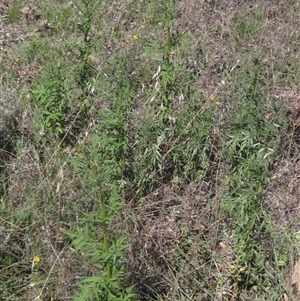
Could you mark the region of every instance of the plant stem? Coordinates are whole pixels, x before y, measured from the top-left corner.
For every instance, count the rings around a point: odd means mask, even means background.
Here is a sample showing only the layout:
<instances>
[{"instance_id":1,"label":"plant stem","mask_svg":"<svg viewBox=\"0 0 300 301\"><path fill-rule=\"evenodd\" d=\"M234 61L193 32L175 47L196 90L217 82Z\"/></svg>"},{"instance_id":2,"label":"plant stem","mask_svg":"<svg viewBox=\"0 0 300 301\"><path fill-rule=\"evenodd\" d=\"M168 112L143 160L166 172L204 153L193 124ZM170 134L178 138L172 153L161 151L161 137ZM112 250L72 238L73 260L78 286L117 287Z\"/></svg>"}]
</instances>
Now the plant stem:
<instances>
[{"instance_id":1,"label":"plant stem","mask_svg":"<svg viewBox=\"0 0 300 301\"><path fill-rule=\"evenodd\" d=\"M101 189L100 193L101 209L102 222L103 240L103 245L104 253L107 254L109 250L108 243L107 223L106 225L107 218L107 213L106 209L104 193L103 194L102 188L99 189ZM107 279L108 281L111 277L111 266L109 261L108 261L104 264L106 265Z\"/></svg>"}]
</instances>

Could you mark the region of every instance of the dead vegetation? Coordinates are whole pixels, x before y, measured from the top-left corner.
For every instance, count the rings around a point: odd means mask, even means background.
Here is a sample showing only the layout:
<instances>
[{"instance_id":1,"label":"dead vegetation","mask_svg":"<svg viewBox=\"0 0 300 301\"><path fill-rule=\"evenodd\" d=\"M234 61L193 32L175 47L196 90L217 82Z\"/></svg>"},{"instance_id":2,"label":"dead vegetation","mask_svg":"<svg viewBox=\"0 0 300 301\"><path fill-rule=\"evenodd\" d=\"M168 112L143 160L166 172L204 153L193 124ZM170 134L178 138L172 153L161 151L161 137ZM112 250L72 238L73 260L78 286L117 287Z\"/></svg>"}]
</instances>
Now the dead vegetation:
<instances>
[{"instance_id":1,"label":"dead vegetation","mask_svg":"<svg viewBox=\"0 0 300 301\"><path fill-rule=\"evenodd\" d=\"M215 114L209 166L204 175L189 181L169 174L150 191L141 197L140 191L133 186L124 199L124 210L118 223L111 228L114 233L125 232L131 246L126 252L129 269L125 282L134 283L139 300L268 300L266 295L260 294L252 287L238 295L238 278L243 276L247 267L232 268L238 261L233 228L236 221L222 211L222 197L229 184L226 161L220 154L221 145L226 138L224 131L233 114L232 110L240 100L234 97L240 68L251 67L253 53L260 57L266 105L275 106L283 114L288 125L285 132L273 139L281 142L270 168L270 182L265 189L262 201L264 209L272 218L278 239L292 244L287 246L289 256L276 271L269 267L270 274L281 273L278 278L271 278L272 290L279 284L286 289L279 292L276 300L299 300L299 278L298 245L289 238L299 230L300 170L299 146L300 142L299 54L298 50L300 5L295 1L188 1L176 2L176 17L172 31L180 39L185 33L187 41L173 50L172 57L185 71L196 77L193 86L207 100L212 95L221 105ZM0 102L0 158L1 188L0 249L1 256L0 273L7 286L24 288L11 299L4 286L0 286L0 300L35 300L36 296L42 295L42 300L69 300L77 287L77 281L86 275L100 272L87 262L82 254L75 253L65 232L78 224L78 210L93 211L98 206L86 198L74 169L65 162L82 145L89 143L90 131L89 124L82 133L82 140L73 146L61 149L54 144L41 147L37 142L43 135L33 122L37 107L27 101L32 84L44 70L43 60L51 60L51 47L56 48L67 37L71 21L61 26L48 19L44 10L46 4L39 2L35 5L27 1L21 4L17 2L0 4L1 89ZM108 76L117 73L114 67L106 67L106 60L122 52L128 54L130 71L136 82L136 111L140 121L146 119L147 92L155 87L153 76L158 59L163 58L163 51L157 46L144 50L143 44L159 42L165 35L165 30L154 22L155 16L149 12L153 7L145 0L135 6L129 0L118 6L112 2L102 13L102 27L97 25L93 32L102 36L103 51L90 57L94 69ZM31 269L31 259L41 251L42 264L37 275L42 278L42 285ZM265 246L265 253L271 253L272 247L263 236L258 236ZM67 4L56 4L67 11L74 12ZM60 52L67 56L72 55L63 48ZM138 35L138 42L133 43L132 35ZM105 108L105 101L95 104ZM273 120L273 112L265 118ZM14 263L6 265L9 257ZM138 131L138 124L132 128ZM70 30L70 35L77 36Z\"/></svg>"}]
</instances>

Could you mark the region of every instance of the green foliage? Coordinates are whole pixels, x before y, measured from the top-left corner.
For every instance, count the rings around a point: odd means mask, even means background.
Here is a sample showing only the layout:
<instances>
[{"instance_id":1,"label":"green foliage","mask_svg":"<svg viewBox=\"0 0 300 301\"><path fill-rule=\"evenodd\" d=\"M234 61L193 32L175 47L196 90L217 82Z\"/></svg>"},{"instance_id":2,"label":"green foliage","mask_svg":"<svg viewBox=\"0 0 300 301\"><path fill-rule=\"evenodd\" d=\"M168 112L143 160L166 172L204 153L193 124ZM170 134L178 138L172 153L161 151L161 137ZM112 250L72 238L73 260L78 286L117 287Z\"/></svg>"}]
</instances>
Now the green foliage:
<instances>
[{"instance_id":1,"label":"green foliage","mask_svg":"<svg viewBox=\"0 0 300 301\"><path fill-rule=\"evenodd\" d=\"M123 234L118 237L110 236L110 229L122 210L122 189L126 182L125 174L129 149L128 144L129 131L127 122L127 110L133 94L133 89L125 71L126 65L125 56L118 59L115 98L110 101L107 111L101 113L101 121L91 129L91 136L89 145L80 147L77 154L70 160L79 175L83 176L82 185L87 197L94 204L92 212L86 212L80 222L85 225L83 229L78 228L76 232L67 232L72 239L76 250L82 252L90 263L96 266L101 273L99 275L87 276L80 284L80 291L74 296L75 300L129 300L133 299L132 287L123 288L121 282L127 267L122 254L128 248ZM44 131L54 133L57 139L64 139L71 125L69 114L71 109L76 110L84 126L88 121L91 113L92 105L90 101L90 86L89 82L93 75L93 69L89 62L89 56L96 48L96 39L91 33L93 17L100 2L83 1L76 4L82 18L77 27L83 36L82 42L68 41L67 46L69 50L73 52L77 63L74 67L62 67L58 66L49 70L39 84L32 88L32 93L36 100L40 111L40 120ZM101 231L100 238L96 234L96 230L99 226ZM74 87L78 87L79 95L74 93Z\"/></svg>"},{"instance_id":2,"label":"green foliage","mask_svg":"<svg viewBox=\"0 0 300 301\"><path fill-rule=\"evenodd\" d=\"M131 300L134 296L132 291L133 286L123 288L120 282L123 278L126 270L126 264L123 257L123 253L130 246L125 243L125 237L121 236L117 238L112 237L109 233L109 227L118 213L121 209L121 205L115 185L109 193L102 194L101 187L98 188L100 197L100 214L96 215L93 213L86 213L82 221L85 225L82 230L78 228L77 233L67 232L72 239L76 250L82 252L89 261L92 264L99 270L101 274L87 277L82 280L80 284L80 289L74 297L74 300L103 300L116 301ZM95 234L95 230L100 227L102 231L102 237L100 241ZM97 192L93 191L94 196ZM105 199L107 196L109 199Z\"/></svg>"},{"instance_id":3,"label":"green foliage","mask_svg":"<svg viewBox=\"0 0 300 301\"><path fill-rule=\"evenodd\" d=\"M92 202L100 203L99 213L86 213L81 222L86 225L83 230L78 229L76 233L68 232L77 250L85 253L89 261L98 268L101 274L87 277L81 282L79 293L75 296L75 300L105 300L114 301L132 300L134 296L132 292L133 286L123 288L121 284L126 270L126 264L123 257L123 253L130 246L125 243L125 236L121 235L117 238L110 234L110 229L119 215L123 206L121 201L124 187L126 186L129 151L129 139L130 135L127 116L133 94L133 88L125 70L127 60L121 56L117 67L116 90L116 98L110 101L107 111L103 112L99 123L93 127L89 146L82 149L71 161L80 175L84 175L83 186ZM94 231L101 227L101 241L100 243Z\"/></svg>"},{"instance_id":4,"label":"green foliage","mask_svg":"<svg viewBox=\"0 0 300 301\"><path fill-rule=\"evenodd\" d=\"M250 13L250 17L248 12L239 12L233 17L231 21L232 25L236 32L236 36L235 37L238 43L245 39L257 37L260 35L263 30L263 24L265 17L266 12L263 8L259 7L258 7Z\"/></svg>"},{"instance_id":5,"label":"green foliage","mask_svg":"<svg viewBox=\"0 0 300 301\"><path fill-rule=\"evenodd\" d=\"M24 229L29 228L33 221L32 208L28 208L25 210L19 212L15 210L15 206L13 209L6 203L8 199L6 195L1 201L0 213L1 219L0 217L1 226L0 231L1 237L0 260L0 271L1 275L0 288L0 300L14 300L21 299L23 294L28 287L29 282L34 278L30 270L30 266L27 259L25 259L28 251L28 247L24 242ZM5 217L5 223L3 223L3 217Z\"/></svg>"},{"instance_id":6,"label":"green foliage","mask_svg":"<svg viewBox=\"0 0 300 301\"><path fill-rule=\"evenodd\" d=\"M6 20L5 21L6 24L10 24L16 22L20 20L22 16L21 11L21 5L17 4L14 4L8 11Z\"/></svg>"},{"instance_id":7,"label":"green foliage","mask_svg":"<svg viewBox=\"0 0 300 301\"><path fill-rule=\"evenodd\" d=\"M185 70L174 61L171 56L180 42L172 32L172 27L175 16L174 9L175 1L167 1L164 5L164 14L163 23L167 28L166 42L163 49L164 57L155 74L152 78L154 82L155 89L151 95L150 105L155 111L155 115L144 123L136 134L133 152L135 154L134 165L137 186L144 192L152 189L161 183L165 183L175 177L179 176L185 178L185 180L194 180L196 176L200 171L205 173L208 167L210 149L211 145L210 136L213 126L213 113L214 109L204 109L204 104L201 94L191 90L191 86L196 79L190 74L187 75Z\"/></svg>"},{"instance_id":8,"label":"green foliage","mask_svg":"<svg viewBox=\"0 0 300 301\"><path fill-rule=\"evenodd\" d=\"M78 42L72 39L70 39L65 43L69 51L73 52L76 62L72 62L76 64L77 83L80 88L82 92L81 96L82 114L82 118L86 118L90 115L92 106L91 101L88 97L90 93L90 80L94 73L94 68L90 65L89 60L90 55L95 51L96 51L99 45L99 37L92 32L93 22L95 16L101 2L99 1L93 1L83 0L75 3L76 7L81 17L80 21L77 25L79 31L82 36L83 40L82 42Z\"/></svg>"},{"instance_id":9,"label":"green foliage","mask_svg":"<svg viewBox=\"0 0 300 301\"><path fill-rule=\"evenodd\" d=\"M72 14L73 12L72 6L70 4L72 3L64 3L64 5L57 5L53 6L51 10L44 10L43 13L43 18L49 21L50 24L55 24L55 27L51 28L51 32L53 33L57 33L67 31L69 35L74 33L76 31L77 27L77 26L75 22L77 18L73 18ZM43 5L43 3L40 4Z\"/></svg>"},{"instance_id":10,"label":"green foliage","mask_svg":"<svg viewBox=\"0 0 300 301\"><path fill-rule=\"evenodd\" d=\"M93 18L99 3L97 0L94 4L87 1L83 1L76 4L79 13L82 17L82 21L78 25L79 32L83 35L83 39L82 44L76 41L71 39L66 42L67 49L72 52L76 61L73 61L71 67L68 66L68 60L62 63L49 67L36 85L30 90L37 102L40 113L39 117L42 128L40 132L44 134L47 132L54 134L57 139L66 138L67 132L75 121L70 118L69 111L77 113L77 124L80 128L77 133L84 127L93 110L93 103L90 97L91 84L90 82L95 72L89 62L89 56L98 46L96 37L92 37L91 31ZM75 88L79 89L75 92Z\"/></svg>"},{"instance_id":11,"label":"green foliage","mask_svg":"<svg viewBox=\"0 0 300 301\"><path fill-rule=\"evenodd\" d=\"M167 27L171 27L175 18L175 12L174 8L176 1L177 0L168 0L166 1L161 1L151 2L149 6L148 7L148 13L151 17L150 21L151 23L157 25L155 24L163 23Z\"/></svg>"},{"instance_id":12,"label":"green foliage","mask_svg":"<svg viewBox=\"0 0 300 301\"><path fill-rule=\"evenodd\" d=\"M19 55L22 62L22 63L27 64L31 64L29 63L36 62L43 63L47 54L49 47L51 47L49 43L36 38L34 38L27 41L27 42L21 49L21 51ZM55 58L51 58L57 60L56 56Z\"/></svg>"},{"instance_id":13,"label":"green foliage","mask_svg":"<svg viewBox=\"0 0 300 301\"><path fill-rule=\"evenodd\" d=\"M42 127L41 131L43 135L47 132L53 133L57 139L62 138L65 133L71 120L67 120L68 112L70 111L71 103L73 95L72 91L73 69L63 69L58 65L48 70L38 84L33 87L31 91L37 102L37 105L40 111L39 117Z\"/></svg>"},{"instance_id":14,"label":"green foliage","mask_svg":"<svg viewBox=\"0 0 300 301\"><path fill-rule=\"evenodd\" d=\"M232 1L225 5L209 1L201 6L195 0L190 7L183 1L168 0L115 2L111 1L85 0L67 2L59 0L43 12L43 1L39 1L42 20L25 19L26 26L21 36L15 39L15 23L3 41L3 76L8 82L12 73L19 93L4 83L3 101L9 94L14 99L29 94L30 103L18 118L18 123L1 123L0 164L0 182L2 186L0 205L0 248L0 299L15 300L61 299L119 301L128 300L281 300L285 291L281 277L291 258L290 241L278 237L281 225L276 228L263 203L273 166L280 167L282 162L275 157L279 152L280 137L288 132L285 108L278 98L293 98L282 84L297 85L295 70L280 59L280 55L298 55L291 45L275 48L280 33L271 41L272 55L268 56L267 36L261 36L273 26L272 17L279 22L282 12L257 5L248 10L239 9L247 4ZM8 4L3 6L8 23L21 22L21 6ZM265 58L263 62L256 56L251 60L253 46ZM33 266L32 255L41 255L41 264ZM42 72L40 76L26 76L32 68ZM292 135L297 136L297 128Z\"/></svg>"},{"instance_id":15,"label":"green foliage","mask_svg":"<svg viewBox=\"0 0 300 301\"><path fill-rule=\"evenodd\" d=\"M229 168L230 176L228 194L223 206L227 213L235 219L235 224L234 231L237 257L236 263L232 268L232 281L237 290L237 296L243 290L248 287L252 287L256 290L260 289L257 284L262 283L266 289L271 288L273 283L266 269L266 264L271 254L267 255L260 242L265 239L273 241L274 237L274 233L272 229L270 218L263 207L262 200L264 189L269 182L269 173L268 168L275 150L276 144L272 143L272 139L278 130L276 124L267 122L265 117L267 109L263 95L262 81L260 75L259 60L254 58L252 70L248 71L248 76L241 74L239 77L243 83L238 85L239 89L236 92L242 102L235 114L232 125L232 133L225 145L225 157L230 160L230 164ZM257 236L262 234L262 238Z\"/></svg>"},{"instance_id":16,"label":"green foliage","mask_svg":"<svg viewBox=\"0 0 300 301\"><path fill-rule=\"evenodd\" d=\"M175 174L179 176L184 175L187 181L195 180L199 173L204 177L209 167L212 143L212 134L214 123L214 112L215 108L204 108L204 102L201 101L201 96L196 93L193 98L188 100L183 107L177 121L177 126L175 130L174 136L176 143L173 142L173 149L171 153L173 162L176 162L175 169ZM191 112L193 112L193 116L191 120Z\"/></svg>"},{"instance_id":17,"label":"green foliage","mask_svg":"<svg viewBox=\"0 0 300 301\"><path fill-rule=\"evenodd\" d=\"M132 287L122 288L120 281L124 276L126 266L123 256L123 252L129 247L124 243L126 238L122 235L117 238L110 235L110 228L122 209L120 184L123 180L123 171L125 164L123 157L126 151L126 142L123 135L117 136L120 131L120 123L110 120L109 124L104 121L101 126L96 128L91 140L91 145L83 151L79 157L73 157L72 162L80 175L84 175L83 186L92 203L100 203L100 210L99 214L94 212L90 213L86 213L81 222L85 225L83 230L78 229L76 233L68 232L73 241L75 247L86 255L88 260L100 270L101 274L85 278L81 284L81 290L76 296L75 300L131 300L134 295L132 293ZM115 138L107 139L98 132L98 128L113 135L113 129L115 129ZM95 234L95 232L100 226L102 243Z\"/></svg>"},{"instance_id":18,"label":"green foliage","mask_svg":"<svg viewBox=\"0 0 300 301\"><path fill-rule=\"evenodd\" d=\"M180 91L177 80L179 74L181 70L172 62L170 57L171 55L172 48L176 46L176 43L173 43L172 34L172 27L175 16L173 7L175 2L173 0L169 0L163 5L165 5L162 9L165 13L163 18L163 22L166 26L167 30L166 44L164 48L164 52L165 56L154 77L157 82L156 83L157 88L154 96L157 100L158 104L158 109L157 113L162 119L166 127L173 111L174 107L172 98Z\"/></svg>"}]
</instances>

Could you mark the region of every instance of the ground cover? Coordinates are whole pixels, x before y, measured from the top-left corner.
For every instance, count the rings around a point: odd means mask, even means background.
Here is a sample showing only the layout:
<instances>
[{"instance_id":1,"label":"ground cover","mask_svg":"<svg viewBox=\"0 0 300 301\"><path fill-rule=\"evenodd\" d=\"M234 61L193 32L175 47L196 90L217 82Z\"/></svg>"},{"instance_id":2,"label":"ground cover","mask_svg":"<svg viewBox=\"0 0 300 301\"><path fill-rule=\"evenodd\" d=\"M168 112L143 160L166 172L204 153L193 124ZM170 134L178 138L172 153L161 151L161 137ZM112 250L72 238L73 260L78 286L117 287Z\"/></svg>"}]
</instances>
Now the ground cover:
<instances>
[{"instance_id":1,"label":"ground cover","mask_svg":"<svg viewBox=\"0 0 300 301\"><path fill-rule=\"evenodd\" d=\"M13 1L0 3L1 90L0 96L0 300L296 300L300 299L300 270L298 260L300 173L299 145L300 141L299 50L299 28L300 5L295 1L177 1L173 0L137 1Z\"/></svg>"}]
</instances>

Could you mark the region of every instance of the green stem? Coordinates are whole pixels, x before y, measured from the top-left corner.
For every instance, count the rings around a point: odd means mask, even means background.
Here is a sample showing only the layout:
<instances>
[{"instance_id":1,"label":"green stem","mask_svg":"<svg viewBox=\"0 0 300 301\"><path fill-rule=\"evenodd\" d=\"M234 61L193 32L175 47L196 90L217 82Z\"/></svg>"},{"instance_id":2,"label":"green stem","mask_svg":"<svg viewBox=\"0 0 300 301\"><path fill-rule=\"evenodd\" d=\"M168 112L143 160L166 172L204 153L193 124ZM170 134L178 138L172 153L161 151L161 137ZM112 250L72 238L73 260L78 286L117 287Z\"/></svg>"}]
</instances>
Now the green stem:
<instances>
[{"instance_id":1,"label":"green stem","mask_svg":"<svg viewBox=\"0 0 300 301\"><path fill-rule=\"evenodd\" d=\"M167 27L168 25L167 31L168 29L167 36L167 64L169 67L170 62L171 46L172 48L171 41L171 30L173 19L172 21L171 14L171 8L172 10L171 0L169 0L168 3L168 23Z\"/></svg>"},{"instance_id":2,"label":"green stem","mask_svg":"<svg viewBox=\"0 0 300 301\"><path fill-rule=\"evenodd\" d=\"M103 240L103 248L104 254L108 254L109 250L108 241L108 234L106 222L107 220L107 213L106 208L104 195L102 189L100 193L101 208L102 222ZM107 277L108 281L111 277L111 266L109 261L105 263L106 267Z\"/></svg>"}]
</instances>

